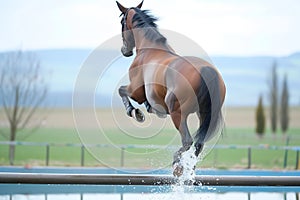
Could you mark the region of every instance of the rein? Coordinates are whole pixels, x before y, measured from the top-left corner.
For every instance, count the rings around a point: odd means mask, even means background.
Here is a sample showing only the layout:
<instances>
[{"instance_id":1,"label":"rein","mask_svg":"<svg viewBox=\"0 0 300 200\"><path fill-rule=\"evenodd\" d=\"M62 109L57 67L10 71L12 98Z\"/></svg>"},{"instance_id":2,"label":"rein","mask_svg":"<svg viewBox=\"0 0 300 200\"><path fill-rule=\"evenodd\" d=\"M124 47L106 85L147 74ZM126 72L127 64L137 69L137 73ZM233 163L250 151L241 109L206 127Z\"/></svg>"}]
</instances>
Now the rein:
<instances>
[{"instance_id":1,"label":"rein","mask_svg":"<svg viewBox=\"0 0 300 200\"><path fill-rule=\"evenodd\" d=\"M126 27L126 30L129 30L127 26L127 18L129 10L134 9L133 6L132 8L128 8L125 13L121 13L119 17L123 16L124 15L122 22L123 21L125 21L121 23Z\"/></svg>"}]
</instances>

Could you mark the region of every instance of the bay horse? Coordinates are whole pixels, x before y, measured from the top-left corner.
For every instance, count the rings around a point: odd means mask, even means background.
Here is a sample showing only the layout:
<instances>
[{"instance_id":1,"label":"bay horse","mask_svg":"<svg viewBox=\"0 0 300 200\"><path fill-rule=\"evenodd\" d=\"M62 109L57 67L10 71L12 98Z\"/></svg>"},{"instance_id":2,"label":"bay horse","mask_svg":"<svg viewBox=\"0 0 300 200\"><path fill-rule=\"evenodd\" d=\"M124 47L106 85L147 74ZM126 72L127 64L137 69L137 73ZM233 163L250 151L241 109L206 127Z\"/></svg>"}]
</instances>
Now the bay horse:
<instances>
[{"instance_id":1,"label":"bay horse","mask_svg":"<svg viewBox=\"0 0 300 200\"><path fill-rule=\"evenodd\" d=\"M143 1L136 7L126 8L117 1L117 6L121 12L122 20L121 19L123 45L121 49L122 54L126 57L132 56L134 47L136 50L136 55L129 69L129 85L119 87L119 93L129 117L132 117L139 122L143 122L145 119L143 112L132 105L128 97L139 103L145 105L147 112L156 114L159 117L164 117L169 114L173 122L181 137L182 146L174 155L173 162L174 176L181 176L183 172L183 167L180 163L182 153L188 150L193 145L195 150L194 153L197 157L203 149L205 143L217 134L221 134L224 127L224 122L221 109L225 98L226 88L223 80L217 69L211 64L200 58L189 56L180 56L168 45L167 40L159 31L156 24L157 19L150 14L148 10L141 10ZM199 120L199 127L194 136L191 136L187 123L187 117L193 113L197 113Z\"/></svg>"}]
</instances>

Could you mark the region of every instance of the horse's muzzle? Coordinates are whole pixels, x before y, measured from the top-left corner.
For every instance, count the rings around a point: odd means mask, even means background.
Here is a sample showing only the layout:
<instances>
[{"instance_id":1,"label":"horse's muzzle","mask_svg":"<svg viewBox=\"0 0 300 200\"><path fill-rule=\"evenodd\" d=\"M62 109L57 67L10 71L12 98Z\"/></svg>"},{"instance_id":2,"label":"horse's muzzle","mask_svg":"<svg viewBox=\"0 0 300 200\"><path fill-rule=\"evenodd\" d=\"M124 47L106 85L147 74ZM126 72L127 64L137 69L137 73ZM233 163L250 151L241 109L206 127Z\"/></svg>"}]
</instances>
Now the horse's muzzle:
<instances>
[{"instance_id":1,"label":"horse's muzzle","mask_svg":"<svg viewBox=\"0 0 300 200\"><path fill-rule=\"evenodd\" d=\"M124 45L121 49L122 54L126 57L129 57L133 55L133 51L132 50L128 51L125 47L124 49Z\"/></svg>"}]
</instances>

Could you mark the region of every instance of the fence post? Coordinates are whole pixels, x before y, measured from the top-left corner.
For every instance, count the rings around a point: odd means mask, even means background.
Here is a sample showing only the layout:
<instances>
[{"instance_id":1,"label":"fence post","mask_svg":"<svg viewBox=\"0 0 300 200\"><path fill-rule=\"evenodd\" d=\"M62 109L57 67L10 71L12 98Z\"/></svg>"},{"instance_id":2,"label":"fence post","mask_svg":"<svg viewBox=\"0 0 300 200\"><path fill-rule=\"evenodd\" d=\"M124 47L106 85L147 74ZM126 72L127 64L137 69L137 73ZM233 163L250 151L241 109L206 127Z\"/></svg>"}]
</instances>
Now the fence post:
<instances>
[{"instance_id":1,"label":"fence post","mask_svg":"<svg viewBox=\"0 0 300 200\"><path fill-rule=\"evenodd\" d=\"M251 153L251 148L249 145L248 150L248 169L251 169L251 158L252 154L251 156L252 151Z\"/></svg>"},{"instance_id":2,"label":"fence post","mask_svg":"<svg viewBox=\"0 0 300 200\"><path fill-rule=\"evenodd\" d=\"M283 168L286 168L287 166L288 151L288 149L287 147L285 151L284 158L284 164ZM286 147L289 145L289 144L290 139L288 135L286 142Z\"/></svg>"},{"instance_id":3,"label":"fence post","mask_svg":"<svg viewBox=\"0 0 300 200\"><path fill-rule=\"evenodd\" d=\"M121 147L121 164L120 162L121 167L124 167L124 154L125 148L123 147Z\"/></svg>"},{"instance_id":4,"label":"fence post","mask_svg":"<svg viewBox=\"0 0 300 200\"><path fill-rule=\"evenodd\" d=\"M295 169L298 170L299 168L299 150L297 150L296 153L296 164Z\"/></svg>"},{"instance_id":5,"label":"fence post","mask_svg":"<svg viewBox=\"0 0 300 200\"><path fill-rule=\"evenodd\" d=\"M283 168L285 169L287 166L288 150L287 148L285 151L284 159L284 163Z\"/></svg>"},{"instance_id":6,"label":"fence post","mask_svg":"<svg viewBox=\"0 0 300 200\"><path fill-rule=\"evenodd\" d=\"M48 143L46 146L46 166L49 166L49 158L50 150L50 146Z\"/></svg>"},{"instance_id":7,"label":"fence post","mask_svg":"<svg viewBox=\"0 0 300 200\"><path fill-rule=\"evenodd\" d=\"M85 148L83 144L81 147L81 165L83 168L84 164L84 154Z\"/></svg>"}]
</instances>

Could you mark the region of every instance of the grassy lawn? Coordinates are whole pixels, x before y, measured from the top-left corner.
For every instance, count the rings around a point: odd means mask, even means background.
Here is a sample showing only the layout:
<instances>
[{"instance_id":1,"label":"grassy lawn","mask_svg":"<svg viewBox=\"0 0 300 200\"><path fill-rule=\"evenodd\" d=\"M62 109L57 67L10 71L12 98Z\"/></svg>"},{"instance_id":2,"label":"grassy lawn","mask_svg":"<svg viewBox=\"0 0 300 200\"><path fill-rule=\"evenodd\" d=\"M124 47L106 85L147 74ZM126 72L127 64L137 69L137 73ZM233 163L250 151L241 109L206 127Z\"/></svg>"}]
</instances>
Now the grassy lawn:
<instances>
[{"instance_id":1,"label":"grassy lawn","mask_svg":"<svg viewBox=\"0 0 300 200\"><path fill-rule=\"evenodd\" d=\"M180 136L170 122L166 121L165 126L161 128L160 119L158 119L158 123L150 126L142 127L127 125L128 119L122 110L116 111L115 116L119 117L117 120L125 126L121 127L116 126L115 121L110 119L111 110L102 110L98 112L104 125L102 130L87 128L80 130L78 134L73 123L72 112L66 109L51 112L53 114L48 117L47 125L33 133L29 134L25 132L18 133L16 141L32 142L45 144L50 143L49 156L49 165L54 166L81 166L82 147L69 144L96 144L108 145L100 147L90 146L84 149L84 166L96 166L153 168L169 166L172 161L173 153L179 148L180 140ZM227 126L225 131L218 141L217 145L241 145L258 147L281 146L286 146L286 139L278 132L275 138L268 129L264 138L259 138L254 134L253 121L253 109L249 108L238 109L234 108L227 111ZM248 164L248 148L239 149L229 148L225 149L215 148L203 160L198 163L199 167L212 168L247 168ZM251 168L263 168L282 169L283 165L285 152L284 150L263 149L252 148L251 151ZM17 145L14 164L23 166L28 164L46 166L46 146L23 146ZM300 128L298 120L300 108L293 109L291 125L297 128L290 128L288 134L290 138L289 146L299 146L300 142ZM8 154L8 145L0 145L0 165L9 165ZM296 151L288 151L287 168L292 169L296 167ZM148 145L148 148L132 148L130 145ZM7 139L0 134L0 141L7 141ZM129 145L128 147L121 149L119 145ZM155 145L163 146L163 149L156 148Z\"/></svg>"}]
</instances>

